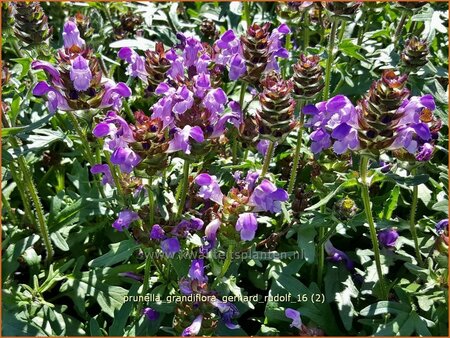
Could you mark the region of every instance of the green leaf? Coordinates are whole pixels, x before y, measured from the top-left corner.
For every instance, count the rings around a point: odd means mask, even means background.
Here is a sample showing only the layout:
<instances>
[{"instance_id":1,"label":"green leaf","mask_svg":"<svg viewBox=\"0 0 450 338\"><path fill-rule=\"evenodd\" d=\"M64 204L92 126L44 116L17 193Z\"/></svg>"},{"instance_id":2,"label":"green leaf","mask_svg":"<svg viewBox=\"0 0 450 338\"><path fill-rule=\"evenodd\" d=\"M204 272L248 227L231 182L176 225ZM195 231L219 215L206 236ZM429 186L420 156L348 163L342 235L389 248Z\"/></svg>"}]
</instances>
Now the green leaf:
<instances>
[{"instance_id":1,"label":"green leaf","mask_svg":"<svg viewBox=\"0 0 450 338\"><path fill-rule=\"evenodd\" d=\"M16 241L15 243L10 243L7 248L3 248L4 254L2 257L2 272L3 276L10 276L19 266L17 259L29 248L33 246L40 238L37 234L33 234L29 236Z\"/></svg>"},{"instance_id":2,"label":"green leaf","mask_svg":"<svg viewBox=\"0 0 450 338\"><path fill-rule=\"evenodd\" d=\"M396 314L409 313L411 310L410 306L408 305L392 301L380 301L370 305L366 307L360 311L360 315L365 316L374 316L387 313Z\"/></svg>"},{"instance_id":3,"label":"green leaf","mask_svg":"<svg viewBox=\"0 0 450 338\"><path fill-rule=\"evenodd\" d=\"M431 207L432 209L433 210L442 212L447 213L449 208L449 204L448 199L444 199L446 200L442 200L436 203Z\"/></svg>"},{"instance_id":4,"label":"green leaf","mask_svg":"<svg viewBox=\"0 0 450 338\"><path fill-rule=\"evenodd\" d=\"M95 318L91 318L89 322L90 334L92 336L103 336L103 332L102 332L98 323L96 319Z\"/></svg>"},{"instance_id":5,"label":"green leaf","mask_svg":"<svg viewBox=\"0 0 450 338\"><path fill-rule=\"evenodd\" d=\"M346 181L342 183L333 191L323 198L317 203L305 209L305 211L315 210L328 203L341 189L352 186L356 184L356 179L353 178Z\"/></svg>"},{"instance_id":6,"label":"green leaf","mask_svg":"<svg viewBox=\"0 0 450 338\"><path fill-rule=\"evenodd\" d=\"M109 330L109 336L123 336L125 332L125 327L132 311L134 303L130 301L126 301L122 306L119 311L116 311L114 318L113 324L111 326ZM137 295L137 291L139 287L138 285L133 285L128 294L128 296L133 296Z\"/></svg>"},{"instance_id":7,"label":"green leaf","mask_svg":"<svg viewBox=\"0 0 450 338\"><path fill-rule=\"evenodd\" d=\"M354 58L361 61L365 61L366 60L364 56L357 51L363 47L354 44L351 39L344 39L339 45L338 47L341 52L346 55L352 58Z\"/></svg>"},{"instance_id":8,"label":"green leaf","mask_svg":"<svg viewBox=\"0 0 450 338\"><path fill-rule=\"evenodd\" d=\"M43 118L37 121L26 126L16 127L6 128L2 128L1 132L2 138L12 135L24 134L34 130L45 124L50 120L53 115L48 114L50 115L47 115Z\"/></svg>"},{"instance_id":9,"label":"green leaf","mask_svg":"<svg viewBox=\"0 0 450 338\"><path fill-rule=\"evenodd\" d=\"M316 247L314 239L317 233L314 227L310 225L299 225L297 232L297 240L298 246L306 262L313 263L315 258Z\"/></svg>"},{"instance_id":10,"label":"green leaf","mask_svg":"<svg viewBox=\"0 0 450 338\"><path fill-rule=\"evenodd\" d=\"M121 242L115 243L109 245L110 249L107 253L90 261L87 265L92 268L113 266L112 265L126 261L139 247L134 240L125 240Z\"/></svg>"},{"instance_id":11,"label":"green leaf","mask_svg":"<svg viewBox=\"0 0 450 338\"><path fill-rule=\"evenodd\" d=\"M385 173L385 177L390 180L401 185L409 187L410 186L415 186L428 182L429 178L429 174L421 174L414 176L403 177L396 174L391 173L387 173L386 175Z\"/></svg>"},{"instance_id":12,"label":"green leaf","mask_svg":"<svg viewBox=\"0 0 450 338\"><path fill-rule=\"evenodd\" d=\"M54 232L50 234L50 237L52 241L55 245L57 247L61 250L64 251L69 251L70 249L65 239L61 234L60 232Z\"/></svg>"},{"instance_id":13,"label":"green leaf","mask_svg":"<svg viewBox=\"0 0 450 338\"><path fill-rule=\"evenodd\" d=\"M22 78L25 76L26 76L30 69L32 61L33 61L32 58L28 57L23 57L25 58L14 58L10 60L14 61L22 66L22 72L21 70L20 78Z\"/></svg>"},{"instance_id":14,"label":"green leaf","mask_svg":"<svg viewBox=\"0 0 450 338\"><path fill-rule=\"evenodd\" d=\"M397 206L400 193L400 188L396 185L392 190L389 197L384 206L382 213L379 214L380 218L389 219L392 217L392 214L394 210L395 210Z\"/></svg>"},{"instance_id":15,"label":"green leaf","mask_svg":"<svg viewBox=\"0 0 450 338\"><path fill-rule=\"evenodd\" d=\"M46 336L45 332L43 332L41 328L37 327L33 322L27 320L23 312L14 313L4 308L2 310L2 336L6 337L8 336L12 337L17 336Z\"/></svg>"}]
</instances>

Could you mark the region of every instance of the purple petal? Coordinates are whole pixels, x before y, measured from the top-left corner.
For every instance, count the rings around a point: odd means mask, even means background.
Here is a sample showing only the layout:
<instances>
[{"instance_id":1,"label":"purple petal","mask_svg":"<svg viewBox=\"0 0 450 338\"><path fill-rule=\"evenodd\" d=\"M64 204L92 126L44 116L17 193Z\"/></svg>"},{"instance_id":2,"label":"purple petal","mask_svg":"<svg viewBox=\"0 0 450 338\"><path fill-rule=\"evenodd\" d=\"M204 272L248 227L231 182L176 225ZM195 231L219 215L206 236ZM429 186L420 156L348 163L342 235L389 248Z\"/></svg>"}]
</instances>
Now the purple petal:
<instances>
[{"instance_id":1,"label":"purple petal","mask_svg":"<svg viewBox=\"0 0 450 338\"><path fill-rule=\"evenodd\" d=\"M331 113L333 113L337 112L341 109L347 104L348 100L345 96L342 95L338 95L328 100L326 104L326 110Z\"/></svg>"},{"instance_id":2,"label":"purple petal","mask_svg":"<svg viewBox=\"0 0 450 338\"><path fill-rule=\"evenodd\" d=\"M435 102L433 96L430 94L429 94L422 96L420 99L420 103L426 107L427 108L431 110L435 110L436 108Z\"/></svg>"},{"instance_id":3,"label":"purple petal","mask_svg":"<svg viewBox=\"0 0 450 338\"><path fill-rule=\"evenodd\" d=\"M338 126L338 127L334 129L331 135L334 138L340 140L346 137L349 133L351 129L351 128L348 124L344 123L343 123Z\"/></svg>"},{"instance_id":4,"label":"purple petal","mask_svg":"<svg viewBox=\"0 0 450 338\"><path fill-rule=\"evenodd\" d=\"M194 126L196 127L191 128L189 135L196 141L200 143L204 141L204 135L202 129L198 126Z\"/></svg>"},{"instance_id":5,"label":"purple petal","mask_svg":"<svg viewBox=\"0 0 450 338\"><path fill-rule=\"evenodd\" d=\"M418 123L413 126L414 129L417 134L421 139L426 141L431 139L431 133L429 127L424 123Z\"/></svg>"},{"instance_id":6,"label":"purple petal","mask_svg":"<svg viewBox=\"0 0 450 338\"><path fill-rule=\"evenodd\" d=\"M290 28L287 26L288 25L284 23L280 25L277 29L280 33L285 34L287 34L291 32Z\"/></svg>"},{"instance_id":7,"label":"purple petal","mask_svg":"<svg viewBox=\"0 0 450 338\"><path fill-rule=\"evenodd\" d=\"M58 71L53 65L48 62L44 61L36 60L32 62L31 67L32 69L37 70L41 69L43 70L50 75L54 84L61 84L61 80L60 75Z\"/></svg>"},{"instance_id":8,"label":"purple petal","mask_svg":"<svg viewBox=\"0 0 450 338\"><path fill-rule=\"evenodd\" d=\"M287 308L285 311L285 316L293 321L292 322L290 325L290 327L295 327L299 329L301 329L302 325L301 316L300 318L301 314L300 312L290 308Z\"/></svg>"}]
</instances>

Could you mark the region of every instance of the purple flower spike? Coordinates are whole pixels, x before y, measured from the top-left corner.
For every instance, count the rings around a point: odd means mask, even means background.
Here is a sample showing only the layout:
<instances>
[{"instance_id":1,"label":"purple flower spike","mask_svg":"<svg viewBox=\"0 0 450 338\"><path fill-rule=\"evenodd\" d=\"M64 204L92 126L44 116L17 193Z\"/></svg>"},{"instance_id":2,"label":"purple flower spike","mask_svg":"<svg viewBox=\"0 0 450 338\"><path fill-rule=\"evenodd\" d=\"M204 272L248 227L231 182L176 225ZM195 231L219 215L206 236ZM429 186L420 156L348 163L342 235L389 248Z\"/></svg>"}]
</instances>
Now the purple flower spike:
<instances>
[{"instance_id":1,"label":"purple flower spike","mask_svg":"<svg viewBox=\"0 0 450 338\"><path fill-rule=\"evenodd\" d=\"M203 315L198 315L190 326L185 329L182 333L182 336L197 336L200 331L202 323L203 317Z\"/></svg>"},{"instance_id":2,"label":"purple flower spike","mask_svg":"<svg viewBox=\"0 0 450 338\"><path fill-rule=\"evenodd\" d=\"M118 217L115 222L111 225L116 229L121 232L126 228L128 228L131 223L139 219L139 217L137 213L130 210L124 210L120 212L119 211Z\"/></svg>"},{"instance_id":3,"label":"purple flower spike","mask_svg":"<svg viewBox=\"0 0 450 338\"><path fill-rule=\"evenodd\" d=\"M179 240L176 238L169 238L161 242L161 248L165 255L169 257L172 257L181 250L181 248Z\"/></svg>"},{"instance_id":4,"label":"purple flower spike","mask_svg":"<svg viewBox=\"0 0 450 338\"><path fill-rule=\"evenodd\" d=\"M150 234L150 239L155 240L161 240L166 238L165 232L159 224L155 224L152 228Z\"/></svg>"},{"instance_id":5,"label":"purple flower spike","mask_svg":"<svg viewBox=\"0 0 450 338\"><path fill-rule=\"evenodd\" d=\"M114 164L119 165L121 171L125 173L130 173L133 169L135 167L141 162L141 158L134 151L129 148L117 148L113 153L111 157L111 162Z\"/></svg>"},{"instance_id":6,"label":"purple flower spike","mask_svg":"<svg viewBox=\"0 0 450 338\"><path fill-rule=\"evenodd\" d=\"M102 184L104 185L108 184L111 186L115 186L114 182L109 166L106 164L96 164L90 170L92 174L103 174L102 180Z\"/></svg>"},{"instance_id":7,"label":"purple flower spike","mask_svg":"<svg viewBox=\"0 0 450 338\"><path fill-rule=\"evenodd\" d=\"M169 147L167 150L168 153L170 153L178 151L182 151L186 154L190 154L191 146L189 142L189 137L200 143L204 141L204 137L202 129L198 126L192 127L187 125L182 129L176 128L176 132L173 139L169 143Z\"/></svg>"},{"instance_id":8,"label":"purple flower spike","mask_svg":"<svg viewBox=\"0 0 450 338\"><path fill-rule=\"evenodd\" d=\"M290 327L295 327L299 329L300 330L302 326L301 315L301 313L300 312L290 308L287 308L285 311L285 316L293 321L292 322L290 325Z\"/></svg>"},{"instance_id":9,"label":"purple flower spike","mask_svg":"<svg viewBox=\"0 0 450 338\"><path fill-rule=\"evenodd\" d=\"M63 34L64 47L69 49L74 46L76 46L80 48L84 48L85 42L81 37L80 39L80 33L78 29L76 24L72 21L67 21L64 25L63 32L62 36Z\"/></svg>"},{"instance_id":10,"label":"purple flower spike","mask_svg":"<svg viewBox=\"0 0 450 338\"><path fill-rule=\"evenodd\" d=\"M120 108L122 103L122 98L131 96L131 90L125 83L121 82L116 84L112 81L105 82L105 91L99 108L107 108L111 107L117 111L121 109Z\"/></svg>"},{"instance_id":11,"label":"purple flower spike","mask_svg":"<svg viewBox=\"0 0 450 338\"><path fill-rule=\"evenodd\" d=\"M352 260L343 252L335 248L330 241L331 240L329 240L325 243L324 248L329 257L328 258L330 261L335 262L339 262L343 261L345 264L346 268L350 271L354 270L354 264Z\"/></svg>"},{"instance_id":12,"label":"purple flower spike","mask_svg":"<svg viewBox=\"0 0 450 338\"><path fill-rule=\"evenodd\" d=\"M51 76L52 82L53 84L58 85L62 85L62 83L59 72L58 71L53 65L48 62L44 61L36 60L31 63L31 68L35 70L40 70L40 69L44 70L47 74Z\"/></svg>"},{"instance_id":13,"label":"purple flower spike","mask_svg":"<svg viewBox=\"0 0 450 338\"><path fill-rule=\"evenodd\" d=\"M86 59L80 55L73 60L72 65L70 72L70 79L72 80L74 87L77 91L84 91L88 89L90 85L90 81L92 80L92 74L88 63Z\"/></svg>"},{"instance_id":14,"label":"purple flower spike","mask_svg":"<svg viewBox=\"0 0 450 338\"><path fill-rule=\"evenodd\" d=\"M190 268L188 274L191 280L196 280L200 283L205 283L209 279L205 276L204 271L204 263L203 259L196 259L194 260L193 260Z\"/></svg>"},{"instance_id":15,"label":"purple flower spike","mask_svg":"<svg viewBox=\"0 0 450 338\"><path fill-rule=\"evenodd\" d=\"M386 247L391 248L395 247L396 242L399 236L397 231L393 229L387 229L380 231L378 234L378 240L380 244Z\"/></svg>"},{"instance_id":16,"label":"purple flower spike","mask_svg":"<svg viewBox=\"0 0 450 338\"><path fill-rule=\"evenodd\" d=\"M198 196L205 199L209 199L219 204L219 205L223 205L223 200L224 196L221 191L218 183L215 176L211 176L208 174L204 173L197 176L195 180L195 183L201 186L199 191Z\"/></svg>"},{"instance_id":17,"label":"purple flower spike","mask_svg":"<svg viewBox=\"0 0 450 338\"><path fill-rule=\"evenodd\" d=\"M252 241L255 236L256 231L258 227L257 220L254 213L242 213L244 214L240 214L235 226L235 229L240 232L240 234L241 240L246 241Z\"/></svg>"},{"instance_id":18,"label":"purple flower spike","mask_svg":"<svg viewBox=\"0 0 450 338\"><path fill-rule=\"evenodd\" d=\"M289 197L286 191L282 189L276 187L273 183L266 179L264 179L259 186L256 187L251 196L249 200L249 205L255 207L254 212L261 211L269 211L273 213L281 212L281 202L287 201Z\"/></svg>"},{"instance_id":19,"label":"purple flower spike","mask_svg":"<svg viewBox=\"0 0 450 338\"><path fill-rule=\"evenodd\" d=\"M146 319L153 321L158 319L160 315L159 314L157 311L149 307L148 307L143 310L143 314L148 318Z\"/></svg>"}]
</instances>

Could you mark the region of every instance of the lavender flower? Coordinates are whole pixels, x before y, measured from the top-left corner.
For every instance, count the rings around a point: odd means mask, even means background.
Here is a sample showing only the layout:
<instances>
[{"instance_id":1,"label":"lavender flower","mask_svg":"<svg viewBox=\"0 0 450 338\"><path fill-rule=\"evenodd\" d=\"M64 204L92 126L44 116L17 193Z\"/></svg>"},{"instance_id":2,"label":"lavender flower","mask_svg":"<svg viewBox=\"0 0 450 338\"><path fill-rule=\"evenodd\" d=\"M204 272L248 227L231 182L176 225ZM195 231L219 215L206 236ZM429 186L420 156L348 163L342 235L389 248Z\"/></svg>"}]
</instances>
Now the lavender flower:
<instances>
[{"instance_id":1,"label":"lavender flower","mask_svg":"<svg viewBox=\"0 0 450 338\"><path fill-rule=\"evenodd\" d=\"M396 242L399 236L397 231L393 229L387 229L380 231L378 234L378 240L380 244L386 247L391 248L395 247Z\"/></svg>"},{"instance_id":2,"label":"lavender flower","mask_svg":"<svg viewBox=\"0 0 450 338\"><path fill-rule=\"evenodd\" d=\"M287 308L285 311L285 316L293 321L292 322L290 325L290 327L295 327L299 329L299 331L302 327L301 314L300 312L290 308Z\"/></svg>"},{"instance_id":3,"label":"lavender flower","mask_svg":"<svg viewBox=\"0 0 450 338\"><path fill-rule=\"evenodd\" d=\"M190 326L185 329L182 333L182 336L196 336L200 331L202 323L203 317L203 315L198 315Z\"/></svg>"},{"instance_id":4,"label":"lavender flower","mask_svg":"<svg viewBox=\"0 0 450 338\"><path fill-rule=\"evenodd\" d=\"M282 189L276 187L273 183L266 179L264 179L254 190L249 200L248 205L256 207L252 210L255 212L260 211L269 211L273 213L281 212L281 202L287 201L289 197L286 191Z\"/></svg>"},{"instance_id":5,"label":"lavender flower","mask_svg":"<svg viewBox=\"0 0 450 338\"><path fill-rule=\"evenodd\" d=\"M147 78L148 74L145 68L145 58L136 53L134 50L128 47L124 47L119 50L118 55L120 59L125 60L129 64L127 68L127 75L133 77L137 77L147 84Z\"/></svg>"},{"instance_id":6,"label":"lavender flower","mask_svg":"<svg viewBox=\"0 0 450 338\"><path fill-rule=\"evenodd\" d=\"M240 232L241 240L246 241L250 241L254 238L255 234L256 231L258 227L257 220L254 213L244 213L240 215L237 221L235 226L236 230Z\"/></svg>"},{"instance_id":7,"label":"lavender flower","mask_svg":"<svg viewBox=\"0 0 450 338\"><path fill-rule=\"evenodd\" d=\"M155 240L162 240L166 238L165 232L159 224L154 224L156 225L153 225L151 230L150 233L150 239Z\"/></svg>"},{"instance_id":8,"label":"lavender flower","mask_svg":"<svg viewBox=\"0 0 450 338\"><path fill-rule=\"evenodd\" d=\"M92 174L103 174L102 180L102 184L104 185L109 184L110 186L114 186L115 185L109 166L106 164L96 164L90 170Z\"/></svg>"},{"instance_id":9,"label":"lavender flower","mask_svg":"<svg viewBox=\"0 0 450 338\"><path fill-rule=\"evenodd\" d=\"M181 250L181 248L179 240L176 238L169 238L161 242L161 248L165 255L169 257L172 257Z\"/></svg>"},{"instance_id":10,"label":"lavender flower","mask_svg":"<svg viewBox=\"0 0 450 338\"><path fill-rule=\"evenodd\" d=\"M169 147L167 151L169 153L178 151L182 151L186 154L191 154L191 145L189 142L189 137L200 143L204 141L204 137L203 132L201 128L197 126L193 127L186 125L183 129L175 128L175 134L173 139L169 143Z\"/></svg>"},{"instance_id":11,"label":"lavender flower","mask_svg":"<svg viewBox=\"0 0 450 338\"><path fill-rule=\"evenodd\" d=\"M441 235L447 232L448 230L448 219L444 219L440 221L435 225L436 232L440 235Z\"/></svg>"},{"instance_id":12,"label":"lavender flower","mask_svg":"<svg viewBox=\"0 0 450 338\"><path fill-rule=\"evenodd\" d=\"M201 186L199 191L198 196L205 199L209 199L219 204L219 205L223 205L223 200L224 196L221 191L219 185L215 176L211 176L208 174L204 173L197 176L194 182Z\"/></svg>"},{"instance_id":13,"label":"lavender flower","mask_svg":"<svg viewBox=\"0 0 450 338\"><path fill-rule=\"evenodd\" d=\"M206 226L205 231L205 236L203 239L204 243L200 251L204 254L208 253L214 247L217 240L217 232L220 227L221 223L222 222L218 219L214 219Z\"/></svg>"},{"instance_id":14,"label":"lavender flower","mask_svg":"<svg viewBox=\"0 0 450 338\"><path fill-rule=\"evenodd\" d=\"M129 148L117 148L113 153L111 157L111 163L118 165L119 165L120 170L125 173L130 173L133 169L135 167L141 162L141 158L133 151Z\"/></svg>"},{"instance_id":15,"label":"lavender flower","mask_svg":"<svg viewBox=\"0 0 450 338\"><path fill-rule=\"evenodd\" d=\"M45 81L41 81L36 84L32 92L34 96L46 96L48 101L47 102L47 108L51 114L59 110L69 111L73 109L68 105L67 99L61 94L61 92L54 87L48 85Z\"/></svg>"},{"instance_id":16,"label":"lavender flower","mask_svg":"<svg viewBox=\"0 0 450 338\"><path fill-rule=\"evenodd\" d=\"M224 302L217 299L216 299L210 303L219 310L220 316L223 323L230 329L237 329L241 327L237 324L233 324L231 320L238 316L239 316L239 312L236 306L233 304L229 302Z\"/></svg>"},{"instance_id":17,"label":"lavender flower","mask_svg":"<svg viewBox=\"0 0 450 338\"><path fill-rule=\"evenodd\" d=\"M70 72L70 79L72 80L75 90L80 91L85 91L90 87L90 83L92 79L92 73L89 67L88 61L82 56L80 55L73 60L72 65Z\"/></svg>"},{"instance_id":18,"label":"lavender flower","mask_svg":"<svg viewBox=\"0 0 450 338\"><path fill-rule=\"evenodd\" d=\"M132 279L138 281L142 282L143 281L143 277L140 275L136 274L132 272L123 272L118 274L122 277L127 277Z\"/></svg>"},{"instance_id":19,"label":"lavender flower","mask_svg":"<svg viewBox=\"0 0 450 338\"><path fill-rule=\"evenodd\" d=\"M126 228L128 228L132 222L138 220L139 218L138 214L137 213L130 210L124 210L120 212L119 211L118 217L114 222L112 225L116 229L121 232Z\"/></svg>"},{"instance_id":20,"label":"lavender flower","mask_svg":"<svg viewBox=\"0 0 450 338\"><path fill-rule=\"evenodd\" d=\"M327 240L326 244L325 242L324 248L329 257L328 258L330 261L335 262L339 262L343 261L344 262L347 269L351 271L354 269L354 264L352 260L343 252L335 248L330 241L331 240Z\"/></svg>"},{"instance_id":21,"label":"lavender flower","mask_svg":"<svg viewBox=\"0 0 450 338\"><path fill-rule=\"evenodd\" d=\"M195 259L194 261L193 259L191 266L189 270L188 275L190 277L191 281L195 280L199 282L199 283L203 283L207 282L208 278L205 276L204 269L204 260L202 259Z\"/></svg>"},{"instance_id":22,"label":"lavender flower","mask_svg":"<svg viewBox=\"0 0 450 338\"><path fill-rule=\"evenodd\" d=\"M150 307L146 307L145 309L144 307L143 313L147 318L149 320L153 321L158 319L160 315L158 312Z\"/></svg>"},{"instance_id":23,"label":"lavender flower","mask_svg":"<svg viewBox=\"0 0 450 338\"><path fill-rule=\"evenodd\" d=\"M72 21L67 21L64 25L63 32L62 37L63 35L64 47L70 49L74 46L75 46L81 49L85 46L85 41L81 38L80 37L80 33L76 24Z\"/></svg>"},{"instance_id":24,"label":"lavender flower","mask_svg":"<svg viewBox=\"0 0 450 338\"><path fill-rule=\"evenodd\" d=\"M417 154L416 155L416 160L418 161L425 162L430 160L433 154L434 150L434 146L431 144L427 142L420 146Z\"/></svg>"}]
</instances>

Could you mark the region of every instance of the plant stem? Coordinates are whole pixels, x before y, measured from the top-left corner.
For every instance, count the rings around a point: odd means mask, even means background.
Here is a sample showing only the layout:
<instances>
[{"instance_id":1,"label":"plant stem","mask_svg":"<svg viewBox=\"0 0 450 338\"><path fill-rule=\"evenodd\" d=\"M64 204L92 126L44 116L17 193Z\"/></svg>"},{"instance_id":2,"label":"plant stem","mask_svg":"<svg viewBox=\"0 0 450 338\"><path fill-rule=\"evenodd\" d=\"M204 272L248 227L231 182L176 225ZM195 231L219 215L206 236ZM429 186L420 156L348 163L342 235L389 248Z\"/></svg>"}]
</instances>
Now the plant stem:
<instances>
[{"instance_id":1,"label":"plant stem","mask_svg":"<svg viewBox=\"0 0 450 338\"><path fill-rule=\"evenodd\" d=\"M247 24L247 29L251 26L250 9L250 4L247 0L246 2L243 2L244 12L245 19Z\"/></svg>"},{"instance_id":2,"label":"plant stem","mask_svg":"<svg viewBox=\"0 0 450 338\"><path fill-rule=\"evenodd\" d=\"M271 160L273 153L274 147L274 143L273 141L269 141L269 144L267 149L263 166L261 174L261 178L264 178L266 175L268 171Z\"/></svg>"},{"instance_id":3,"label":"plant stem","mask_svg":"<svg viewBox=\"0 0 450 338\"><path fill-rule=\"evenodd\" d=\"M116 171L115 167L112 163L110 159L111 155L108 151L104 151L105 158L111 173L115 186L117 190L117 193L120 197L123 206L127 206L126 198L123 192L123 191L120 178Z\"/></svg>"},{"instance_id":4,"label":"plant stem","mask_svg":"<svg viewBox=\"0 0 450 338\"><path fill-rule=\"evenodd\" d=\"M341 43L345 32L346 26L346 21L342 21L342 23L339 31L338 38L338 43Z\"/></svg>"},{"instance_id":5,"label":"plant stem","mask_svg":"<svg viewBox=\"0 0 450 338\"><path fill-rule=\"evenodd\" d=\"M154 225L155 206L155 202L154 198L155 198L152 188L152 184L153 178L152 176L149 180L149 183L147 187L148 191L149 209L149 222L150 227Z\"/></svg>"},{"instance_id":6,"label":"plant stem","mask_svg":"<svg viewBox=\"0 0 450 338\"><path fill-rule=\"evenodd\" d=\"M403 11L401 18L394 35L392 43L393 42L394 42L396 46L398 43L398 41L408 16L409 15L405 12L407 11Z\"/></svg>"},{"instance_id":7,"label":"plant stem","mask_svg":"<svg viewBox=\"0 0 450 338\"><path fill-rule=\"evenodd\" d=\"M367 181L367 175L369 159L366 155L362 155L360 161L360 167L361 189L361 194L364 206L364 209L369 226L371 239L375 258L376 268L380 286L381 292L381 298L385 300L387 299L387 291L385 287L381 264L380 254L378 241L376 231L375 224L373 219L370 199L369 190L369 184Z\"/></svg>"},{"instance_id":8,"label":"plant stem","mask_svg":"<svg viewBox=\"0 0 450 338\"><path fill-rule=\"evenodd\" d=\"M418 262L420 266L423 266L423 262L420 251L419 246L416 228L415 216L418 202L418 185L414 185L416 186L413 186L413 191L411 207L410 216L410 231L413 238L415 250L416 257ZM415 169L411 170L411 175L415 175Z\"/></svg>"},{"instance_id":9,"label":"plant stem","mask_svg":"<svg viewBox=\"0 0 450 338\"><path fill-rule=\"evenodd\" d=\"M331 76L331 68L333 61L334 57L333 53L335 41L336 32L338 23L340 21L336 18L333 18L332 21L331 31L329 37L327 55L328 56L326 65L325 76L325 84L323 94L323 98L324 100L328 100L329 96L329 91Z\"/></svg>"},{"instance_id":10,"label":"plant stem","mask_svg":"<svg viewBox=\"0 0 450 338\"><path fill-rule=\"evenodd\" d=\"M300 99L297 104L297 106L299 109L299 127L297 137L297 141L294 156L293 164L291 172L290 179L288 187L288 194L291 194L295 185L296 180L301 148L302 144L302 132L304 121L304 116L302 111L302 107L303 105Z\"/></svg>"},{"instance_id":11,"label":"plant stem","mask_svg":"<svg viewBox=\"0 0 450 338\"><path fill-rule=\"evenodd\" d=\"M306 50L309 46L309 13L307 12L305 12L304 26L303 37L303 49L306 54Z\"/></svg>"},{"instance_id":12,"label":"plant stem","mask_svg":"<svg viewBox=\"0 0 450 338\"><path fill-rule=\"evenodd\" d=\"M176 221L180 218L185 206L186 198L189 182L188 180L189 176L190 163L189 161L185 159L184 161L183 170L183 175L179 201L178 207L178 211L176 217Z\"/></svg>"},{"instance_id":13,"label":"plant stem","mask_svg":"<svg viewBox=\"0 0 450 338\"><path fill-rule=\"evenodd\" d=\"M6 198L2 190L2 206L5 207L7 213L10 219L10 221L12 225L16 225L19 224L19 223L15 214L9 202L8 198Z\"/></svg>"},{"instance_id":14,"label":"plant stem","mask_svg":"<svg viewBox=\"0 0 450 338\"><path fill-rule=\"evenodd\" d=\"M18 159L19 167L23 174L23 178L28 191L35 207L40 233L45 245L47 254L46 259L47 263L50 263L53 259L54 251L50 240L49 233L44 214L43 208L41 203L35 186L33 180L31 172L28 170L28 166L22 154Z\"/></svg>"},{"instance_id":15,"label":"plant stem","mask_svg":"<svg viewBox=\"0 0 450 338\"><path fill-rule=\"evenodd\" d=\"M23 184L23 174L20 170L20 167L18 171L11 161L9 165L9 169L12 177L15 182L16 182L23 204L25 216L28 222L29 221L35 228L35 218L33 215L29 200L26 193L26 189Z\"/></svg>"},{"instance_id":16,"label":"plant stem","mask_svg":"<svg viewBox=\"0 0 450 338\"><path fill-rule=\"evenodd\" d=\"M323 287L322 286L323 275L324 265L325 256L324 247L324 243L323 238L325 234L325 227L320 227L319 229L318 240L319 244L318 245L318 257L317 280L319 288ZM321 213L325 213L325 206L321 206Z\"/></svg>"},{"instance_id":17,"label":"plant stem","mask_svg":"<svg viewBox=\"0 0 450 338\"><path fill-rule=\"evenodd\" d=\"M220 273L219 276L217 276L213 284L212 289L214 289L217 285L220 279L225 276L225 275L229 268L231 264L232 256L234 250L234 246L235 245L231 244L230 245L228 248L225 261L223 265Z\"/></svg>"},{"instance_id":18,"label":"plant stem","mask_svg":"<svg viewBox=\"0 0 450 338\"><path fill-rule=\"evenodd\" d=\"M144 272L143 282L141 294L144 298L146 295L147 291L149 287L150 270L152 261L149 256L150 255L146 254L146 262ZM144 302L139 302L137 316L140 317L142 313L143 303Z\"/></svg>"}]
</instances>

